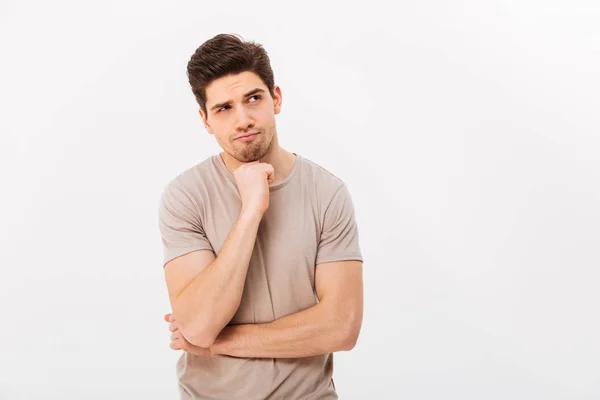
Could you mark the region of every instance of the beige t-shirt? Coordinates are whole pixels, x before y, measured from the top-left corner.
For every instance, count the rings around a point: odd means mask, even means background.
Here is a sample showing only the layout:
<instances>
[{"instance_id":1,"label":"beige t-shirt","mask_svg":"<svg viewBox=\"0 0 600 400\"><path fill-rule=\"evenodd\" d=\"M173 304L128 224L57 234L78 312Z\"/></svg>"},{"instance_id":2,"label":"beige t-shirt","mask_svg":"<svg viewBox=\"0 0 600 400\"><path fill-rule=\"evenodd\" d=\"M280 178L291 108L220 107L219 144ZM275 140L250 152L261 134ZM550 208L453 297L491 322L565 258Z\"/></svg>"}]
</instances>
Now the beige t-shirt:
<instances>
[{"instance_id":1,"label":"beige t-shirt","mask_svg":"<svg viewBox=\"0 0 600 400\"><path fill-rule=\"evenodd\" d=\"M352 200L345 184L337 177L318 165L296 154L296 160L291 174L282 182L270 187L270 204L260 223L254 249L251 257L240 307L229 324L267 323L318 304L315 288L315 269L320 263L344 260L362 260ZM238 399L251 400L274 399L338 399L332 379L333 353L301 358L241 358L222 355L202 358L184 351L177 363L176 369L182 399ZM217 257L240 212L241 202L234 177L218 154L203 161L179 175L166 185L159 205L159 226L164 250L163 265L174 258L196 250L211 249Z\"/></svg>"}]
</instances>

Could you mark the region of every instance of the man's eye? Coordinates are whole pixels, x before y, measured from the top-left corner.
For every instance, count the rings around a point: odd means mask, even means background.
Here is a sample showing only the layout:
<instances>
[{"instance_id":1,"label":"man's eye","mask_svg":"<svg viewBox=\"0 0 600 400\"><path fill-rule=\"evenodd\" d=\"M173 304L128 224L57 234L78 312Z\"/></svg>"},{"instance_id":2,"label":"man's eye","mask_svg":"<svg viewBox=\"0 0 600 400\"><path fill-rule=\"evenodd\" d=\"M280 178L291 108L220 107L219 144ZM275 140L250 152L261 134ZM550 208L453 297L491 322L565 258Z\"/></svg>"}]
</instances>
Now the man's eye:
<instances>
[{"instance_id":1,"label":"man's eye","mask_svg":"<svg viewBox=\"0 0 600 400\"><path fill-rule=\"evenodd\" d=\"M230 108L230 106L224 106L217 110L217 113L221 113L221 112L226 110ZM253 102L255 102L261 99L261 95L254 95L249 98L256 98L256 101Z\"/></svg>"}]
</instances>

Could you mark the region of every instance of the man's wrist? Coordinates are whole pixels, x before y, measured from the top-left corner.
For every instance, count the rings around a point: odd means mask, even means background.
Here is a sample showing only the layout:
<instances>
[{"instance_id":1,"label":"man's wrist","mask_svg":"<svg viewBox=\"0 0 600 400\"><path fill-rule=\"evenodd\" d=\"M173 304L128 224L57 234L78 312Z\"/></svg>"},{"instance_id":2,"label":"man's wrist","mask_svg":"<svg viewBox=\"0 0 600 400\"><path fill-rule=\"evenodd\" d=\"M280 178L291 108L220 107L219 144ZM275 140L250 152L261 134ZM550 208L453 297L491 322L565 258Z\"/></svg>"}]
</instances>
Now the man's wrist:
<instances>
[{"instance_id":1,"label":"man's wrist","mask_svg":"<svg viewBox=\"0 0 600 400\"><path fill-rule=\"evenodd\" d=\"M228 329L227 325L217 337L214 342L209 348L210 355L212 356L217 355L224 354L223 352L224 338L223 340L224 335L223 334L226 329Z\"/></svg>"},{"instance_id":2,"label":"man's wrist","mask_svg":"<svg viewBox=\"0 0 600 400\"><path fill-rule=\"evenodd\" d=\"M192 344L190 344L189 347L181 349L196 356L201 357L206 357L212 355L209 348L200 347Z\"/></svg>"},{"instance_id":3,"label":"man's wrist","mask_svg":"<svg viewBox=\"0 0 600 400\"><path fill-rule=\"evenodd\" d=\"M218 334L214 342L209 349L211 355L229 355L228 351L231 350L232 341L236 336L240 334L240 329L242 326L246 327L246 325L228 325Z\"/></svg>"},{"instance_id":4,"label":"man's wrist","mask_svg":"<svg viewBox=\"0 0 600 400\"><path fill-rule=\"evenodd\" d=\"M240 213L239 219L248 222L260 223L264 214L258 211L243 209L242 209Z\"/></svg>"},{"instance_id":5,"label":"man's wrist","mask_svg":"<svg viewBox=\"0 0 600 400\"><path fill-rule=\"evenodd\" d=\"M215 356L221 354L218 352L218 348L214 344L210 346L208 350L209 350L209 355L211 356Z\"/></svg>"}]
</instances>

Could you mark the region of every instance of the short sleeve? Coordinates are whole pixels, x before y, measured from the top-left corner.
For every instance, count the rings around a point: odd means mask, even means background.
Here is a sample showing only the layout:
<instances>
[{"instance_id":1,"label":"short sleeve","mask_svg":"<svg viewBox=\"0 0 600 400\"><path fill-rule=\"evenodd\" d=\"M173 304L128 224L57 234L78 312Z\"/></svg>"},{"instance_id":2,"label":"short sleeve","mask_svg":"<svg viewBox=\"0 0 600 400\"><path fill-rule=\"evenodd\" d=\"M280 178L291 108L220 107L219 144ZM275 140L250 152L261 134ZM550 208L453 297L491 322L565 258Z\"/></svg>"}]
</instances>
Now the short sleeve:
<instances>
[{"instance_id":1,"label":"short sleeve","mask_svg":"<svg viewBox=\"0 0 600 400\"><path fill-rule=\"evenodd\" d=\"M209 241L206 236L200 220L198 207L184 191L170 182L163 192L159 204L159 229L162 241L163 255L163 266L169 261L177 257L196 250L208 249L214 251Z\"/></svg>"},{"instance_id":2,"label":"short sleeve","mask_svg":"<svg viewBox=\"0 0 600 400\"><path fill-rule=\"evenodd\" d=\"M359 237L357 224L355 218L354 206L349 192L345 184L341 184L343 185L337 190L325 211L322 226L322 230L317 251L316 264L335 261L354 260L364 261L363 260L359 244Z\"/></svg>"}]
</instances>

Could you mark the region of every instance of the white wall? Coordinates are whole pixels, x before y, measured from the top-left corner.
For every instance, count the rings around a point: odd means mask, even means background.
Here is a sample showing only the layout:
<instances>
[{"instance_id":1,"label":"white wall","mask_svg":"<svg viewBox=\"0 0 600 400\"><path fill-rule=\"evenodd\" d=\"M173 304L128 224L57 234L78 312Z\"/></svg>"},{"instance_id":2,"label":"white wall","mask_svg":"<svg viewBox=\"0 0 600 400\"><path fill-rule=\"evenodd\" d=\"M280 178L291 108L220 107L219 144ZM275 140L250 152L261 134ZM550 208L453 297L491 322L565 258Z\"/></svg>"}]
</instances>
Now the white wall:
<instances>
[{"instance_id":1,"label":"white wall","mask_svg":"<svg viewBox=\"0 0 600 400\"><path fill-rule=\"evenodd\" d=\"M203 128L185 73L186 62L198 45L219 32L236 33L265 45L285 100L278 122L281 145L328 168L347 182L355 201L364 257L365 315L359 343L353 351L336 354L334 377L341 399L600 399L600 323L598 314L600 269L600 4L593 1L415 1L395 6L382 0L355 5L326 3L157 1L53 2L13 1L0 3L0 202L2 273L0 281L0 399L176 399L175 361L180 354L169 348L170 334L162 316L169 311L157 222L157 203L162 188L173 176L220 150Z\"/></svg>"}]
</instances>

